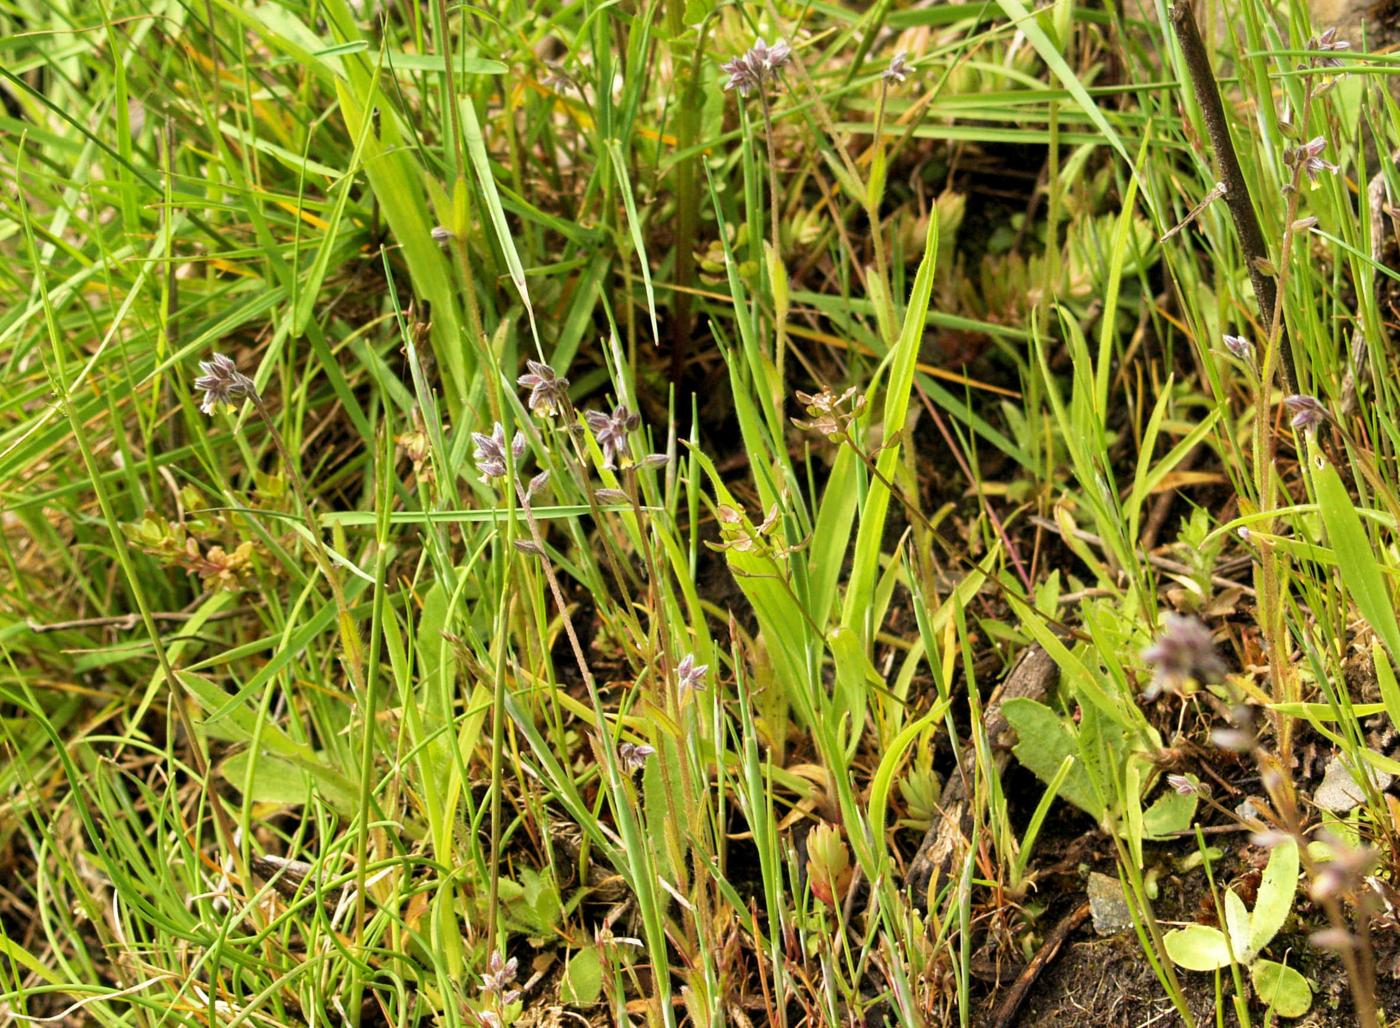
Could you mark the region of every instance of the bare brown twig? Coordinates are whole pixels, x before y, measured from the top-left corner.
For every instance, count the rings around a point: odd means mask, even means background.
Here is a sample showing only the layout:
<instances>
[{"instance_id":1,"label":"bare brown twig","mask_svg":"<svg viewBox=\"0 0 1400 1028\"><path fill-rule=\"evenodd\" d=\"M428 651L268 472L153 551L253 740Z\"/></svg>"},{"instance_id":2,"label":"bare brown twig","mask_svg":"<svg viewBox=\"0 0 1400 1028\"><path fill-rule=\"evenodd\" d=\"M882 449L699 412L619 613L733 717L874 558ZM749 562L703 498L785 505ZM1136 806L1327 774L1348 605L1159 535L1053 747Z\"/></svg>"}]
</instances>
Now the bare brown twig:
<instances>
[{"instance_id":1,"label":"bare brown twig","mask_svg":"<svg viewBox=\"0 0 1400 1028\"><path fill-rule=\"evenodd\" d=\"M1195 18L1194 4L1189 0L1178 0L1171 9L1170 18L1183 53L1192 84L1206 124L1220 177L1226 188L1224 199L1236 228L1249 271L1262 325L1267 336L1272 330L1277 297L1277 284L1267 270L1272 262L1233 143L1215 76ZM1292 395L1299 392L1295 361L1286 332L1280 331L1281 369L1287 392Z\"/></svg>"}]
</instances>

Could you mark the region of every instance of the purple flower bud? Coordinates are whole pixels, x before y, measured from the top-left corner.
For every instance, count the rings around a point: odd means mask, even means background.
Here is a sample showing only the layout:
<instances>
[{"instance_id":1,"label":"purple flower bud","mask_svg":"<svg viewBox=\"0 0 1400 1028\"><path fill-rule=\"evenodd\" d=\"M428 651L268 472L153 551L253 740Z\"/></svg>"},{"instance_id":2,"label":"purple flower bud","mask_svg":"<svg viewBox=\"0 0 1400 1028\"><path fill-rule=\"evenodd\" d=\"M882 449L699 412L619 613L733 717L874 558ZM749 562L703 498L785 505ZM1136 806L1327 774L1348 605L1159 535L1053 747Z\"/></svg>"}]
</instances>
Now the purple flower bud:
<instances>
[{"instance_id":1,"label":"purple flower bud","mask_svg":"<svg viewBox=\"0 0 1400 1028\"><path fill-rule=\"evenodd\" d=\"M636 744L625 742L619 746L618 757L623 767L629 774L644 767L646 760L656 753L654 747L644 744Z\"/></svg>"},{"instance_id":2,"label":"purple flower bud","mask_svg":"<svg viewBox=\"0 0 1400 1028\"><path fill-rule=\"evenodd\" d=\"M526 491L526 498L528 499L533 497L535 493L541 491L548 482L550 477L550 472L545 470L532 477L528 484Z\"/></svg>"},{"instance_id":3,"label":"purple flower bud","mask_svg":"<svg viewBox=\"0 0 1400 1028\"><path fill-rule=\"evenodd\" d=\"M1199 784L1193 776L1178 774L1171 774L1167 776L1167 784L1177 793L1184 796L1196 795L1200 790Z\"/></svg>"},{"instance_id":4,"label":"purple flower bud","mask_svg":"<svg viewBox=\"0 0 1400 1028\"><path fill-rule=\"evenodd\" d=\"M693 654L687 654L677 666L676 673L678 694L683 698L688 692L698 691L704 688L704 679L709 665L696 665Z\"/></svg>"},{"instance_id":5,"label":"purple flower bud","mask_svg":"<svg viewBox=\"0 0 1400 1028\"><path fill-rule=\"evenodd\" d=\"M1223 342L1227 350L1235 357L1247 363L1252 364L1254 359L1254 351L1251 343L1242 337L1226 334L1223 338Z\"/></svg>"},{"instance_id":6,"label":"purple flower bud","mask_svg":"<svg viewBox=\"0 0 1400 1028\"><path fill-rule=\"evenodd\" d=\"M1307 394L1297 394L1284 398L1284 404L1294 413L1290 423L1295 430L1312 430L1327 417L1327 411L1315 397Z\"/></svg>"}]
</instances>

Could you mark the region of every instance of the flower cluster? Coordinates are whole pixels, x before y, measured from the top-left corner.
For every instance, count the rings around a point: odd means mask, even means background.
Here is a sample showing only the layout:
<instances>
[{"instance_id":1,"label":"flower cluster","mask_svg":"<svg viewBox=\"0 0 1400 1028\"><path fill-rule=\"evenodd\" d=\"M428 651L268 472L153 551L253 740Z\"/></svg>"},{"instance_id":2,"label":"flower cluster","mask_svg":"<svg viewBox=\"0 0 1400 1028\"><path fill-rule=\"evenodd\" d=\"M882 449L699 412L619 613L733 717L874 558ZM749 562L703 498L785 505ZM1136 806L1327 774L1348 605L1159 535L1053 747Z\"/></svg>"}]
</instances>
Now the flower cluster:
<instances>
[{"instance_id":1,"label":"flower cluster","mask_svg":"<svg viewBox=\"0 0 1400 1028\"><path fill-rule=\"evenodd\" d=\"M1216 650L1209 629L1197 619L1169 613L1164 619L1163 630L1154 643L1142 652L1142 657L1154 670L1152 685L1146 693L1150 700L1164 691L1179 692L1190 682L1205 685L1222 681L1226 674L1226 666Z\"/></svg>"},{"instance_id":2,"label":"flower cluster","mask_svg":"<svg viewBox=\"0 0 1400 1028\"><path fill-rule=\"evenodd\" d=\"M488 960L488 968L486 973L482 975L481 991L496 998L501 1005L508 1005L520 996L520 990L509 988L516 979L518 968L518 960L513 957L506 961L498 951L493 951Z\"/></svg>"},{"instance_id":3,"label":"flower cluster","mask_svg":"<svg viewBox=\"0 0 1400 1028\"><path fill-rule=\"evenodd\" d=\"M887 83L903 83L912 70L907 58L907 51L899 50L892 58L887 68L882 74L882 79Z\"/></svg>"},{"instance_id":4,"label":"flower cluster","mask_svg":"<svg viewBox=\"0 0 1400 1028\"><path fill-rule=\"evenodd\" d=\"M1323 159L1321 155L1326 148L1327 142L1326 137L1318 136L1286 152L1286 160L1290 167L1301 165L1310 182L1316 182L1323 173L1337 173L1339 166Z\"/></svg>"},{"instance_id":5,"label":"flower cluster","mask_svg":"<svg viewBox=\"0 0 1400 1028\"><path fill-rule=\"evenodd\" d=\"M558 375L550 365L527 359L527 373L517 378L517 385L530 390L528 402L531 411L538 416L552 417L567 408L569 379Z\"/></svg>"},{"instance_id":6,"label":"flower cluster","mask_svg":"<svg viewBox=\"0 0 1400 1028\"><path fill-rule=\"evenodd\" d=\"M504 429L501 423L497 421L491 435L472 433L472 439L477 448L474 455L477 468L483 479L489 481L507 476L508 467ZM518 431L510 442L510 453L514 462L518 462L524 455L527 439Z\"/></svg>"},{"instance_id":7,"label":"flower cluster","mask_svg":"<svg viewBox=\"0 0 1400 1028\"><path fill-rule=\"evenodd\" d=\"M687 654L679 663L676 668L677 688L679 697L683 699L687 693L703 690L705 674L708 670L708 665L697 665L693 654Z\"/></svg>"},{"instance_id":8,"label":"flower cluster","mask_svg":"<svg viewBox=\"0 0 1400 1028\"><path fill-rule=\"evenodd\" d=\"M761 523L755 526L750 523L743 510L722 503L715 511L721 532L721 542L706 544L717 550L734 550L741 553L762 551L770 547L767 537L777 523L780 511L777 504L772 505Z\"/></svg>"},{"instance_id":9,"label":"flower cluster","mask_svg":"<svg viewBox=\"0 0 1400 1028\"><path fill-rule=\"evenodd\" d=\"M628 433L640 427L640 416L630 410L624 405L618 405L611 414L593 410L585 412L585 420L603 452L605 468L614 468L616 455L626 452Z\"/></svg>"},{"instance_id":10,"label":"flower cluster","mask_svg":"<svg viewBox=\"0 0 1400 1028\"><path fill-rule=\"evenodd\" d=\"M779 71L790 61L792 52L790 46L780 39L770 48L760 37L753 46L743 54L722 65L722 69L729 77L724 86L725 91L737 89L741 95L746 96L755 89L762 90L771 82L779 82Z\"/></svg>"},{"instance_id":11,"label":"flower cluster","mask_svg":"<svg viewBox=\"0 0 1400 1028\"><path fill-rule=\"evenodd\" d=\"M234 398L257 397L257 390L254 381L239 371L233 360L222 354L216 354L209 360L200 362L199 366L203 374L193 382L194 389L204 394L199 408L206 414L213 414L219 404L231 402Z\"/></svg>"},{"instance_id":12,"label":"flower cluster","mask_svg":"<svg viewBox=\"0 0 1400 1028\"><path fill-rule=\"evenodd\" d=\"M1326 30L1319 36L1308 40L1307 50L1323 52L1342 52L1350 49L1349 41L1336 39L1338 30L1335 26ZM1339 67L1343 63L1339 57L1320 57L1312 59L1315 67Z\"/></svg>"},{"instance_id":13,"label":"flower cluster","mask_svg":"<svg viewBox=\"0 0 1400 1028\"><path fill-rule=\"evenodd\" d=\"M1327 411L1316 397L1304 393L1285 397L1284 403L1293 414L1289 424L1296 430L1306 430L1315 429L1327 416Z\"/></svg>"},{"instance_id":14,"label":"flower cluster","mask_svg":"<svg viewBox=\"0 0 1400 1028\"><path fill-rule=\"evenodd\" d=\"M644 767L646 762L655 752L654 746L624 742L618 747L618 758L624 770L630 774Z\"/></svg>"},{"instance_id":15,"label":"flower cluster","mask_svg":"<svg viewBox=\"0 0 1400 1028\"><path fill-rule=\"evenodd\" d=\"M838 396L828 387L824 386L819 394L809 394L798 390L795 394L797 400L803 404L811 420L792 419L795 426L801 429L818 432L834 443L847 437L849 425L864 409L865 397L857 394L856 387L851 387Z\"/></svg>"}]
</instances>

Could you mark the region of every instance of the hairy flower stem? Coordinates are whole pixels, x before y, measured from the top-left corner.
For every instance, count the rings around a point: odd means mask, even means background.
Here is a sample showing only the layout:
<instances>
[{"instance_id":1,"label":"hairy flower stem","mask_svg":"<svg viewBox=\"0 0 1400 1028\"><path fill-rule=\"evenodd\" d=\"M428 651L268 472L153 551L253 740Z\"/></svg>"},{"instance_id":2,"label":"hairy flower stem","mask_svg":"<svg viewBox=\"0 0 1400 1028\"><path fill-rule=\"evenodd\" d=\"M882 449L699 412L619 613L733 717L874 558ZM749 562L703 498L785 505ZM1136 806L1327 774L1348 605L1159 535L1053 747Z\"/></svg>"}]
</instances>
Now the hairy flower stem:
<instances>
[{"instance_id":1,"label":"hairy flower stem","mask_svg":"<svg viewBox=\"0 0 1400 1028\"><path fill-rule=\"evenodd\" d=\"M1283 305L1301 196L1300 186L1306 170L1303 160L1296 163L1286 192L1288 198L1278 268L1272 307L1265 323L1268 335L1255 388L1254 468L1260 513L1274 511L1278 485L1275 473L1277 443L1270 401L1275 360L1282 354L1282 376L1291 393L1297 393L1296 373L1283 324ZM1301 696L1289 656L1283 590L1276 554L1272 543L1273 519L1266 516L1256 531L1260 556L1260 588L1257 593L1268 655L1272 695L1276 700L1295 701ZM1254 751L1266 789L1286 831L1297 840L1300 856L1309 880L1317 880L1320 871L1310 852L1288 760L1267 755L1261 746ZM1344 947L1340 953L1351 986L1359 1024L1366 1028L1378 1026L1374 996L1374 964L1369 945L1364 945L1359 959L1355 946ZM1291 754L1293 721L1285 715L1275 716L1275 729L1279 754ZM1347 919L1335 895L1321 901L1331 926L1346 933ZM1314 92L1311 80L1307 79L1301 109L1300 135L1306 137Z\"/></svg>"},{"instance_id":2,"label":"hairy flower stem","mask_svg":"<svg viewBox=\"0 0 1400 1028\"><path fill-rule=\"evenodd\" d=\"M771 271L780 268L782 259L779 200L776 160L770 104L766 89L760 86L759 95L764 120L769 186L769 205L771 217L771 239L772 255L770 265L770 288L775 292L775 306L782 307L786 305L777 301L776 294L779 287L771 281ZM775 363L779 392L784 391L787 343L786 336L786 310L776 310L775 315Z\"/></svg>"},{"instance_id":3,"label":"hairy flower stem","mask_svg":"<svg viewBox=\"0 0 1400 1028\"><path fill-rule=\"evenodd\" d=\"M513 595L509 601L498 608L498 620L494 634L496 642L496 656L493 668L492 741L490 793L491 799L490 821L491 847L489 869L487 938L489 947L504 946L504 937L498 939L498 905L501 846L501 826L506 676L505 672L506 630L515 602ZM514 560L512 533L508 531L506 557L508 562Z\"/></svg>"},{"instance_id":4,"label":"hairy flower stem","mask_svg":"<svg viewBox=\"0 0 1400 1028\"><path fill-rule=\"evenodd\" d=\"M889 275L882 222L879 207L883 192L883 181L879 196L874 194L868 182L863 192L863 204L870 229L876 269L876 275L879 281L881 297L890 297L891 280ZM878 100L873 141L872 178L876 167L883 168L884 162L883 128L889 84L887 79L882 79ZM885 347L892 350L897 342L897 337L884 339ZM888 321L892 331L896 331L893 316ZM936 211L930 211L930 217L937 217Z\"/></svg>"},{"instance_id":5,"label":"hairy flower stem","mask_svg":"<svg viewBox=\"0 0 1400 1028\"><path fill-rule=\"evenodd\" d=\"M1277 479L1274 473L1277 449L1276 419L1271 416L1270 398L1275 363L1282 350L1285 385L1296 394L1296 373L1289 371L1292 359L1283 331L1283 301L1289 273L1289 257L1293 243L1304 167L1300 161L1293 169L1288 196L1274 301L1266 323L1268 334L1263 352L1255 399L1254 470L1260 513L1272 512L1276 504ZM1259 525L1260 578L1259 603L1269 660L1271 692L1276 701L1298 701L1298 681L1290 663L1284 602L1277 558L1272 541L1273 521L1270 516ZM1274 720L1282 753L1291 751L1293 719L1279 714ZM1312 88L1310 79L1306 85L1302 109L1302 129L1305 134L1311 110Z\"/></svg>"}]
</instances>

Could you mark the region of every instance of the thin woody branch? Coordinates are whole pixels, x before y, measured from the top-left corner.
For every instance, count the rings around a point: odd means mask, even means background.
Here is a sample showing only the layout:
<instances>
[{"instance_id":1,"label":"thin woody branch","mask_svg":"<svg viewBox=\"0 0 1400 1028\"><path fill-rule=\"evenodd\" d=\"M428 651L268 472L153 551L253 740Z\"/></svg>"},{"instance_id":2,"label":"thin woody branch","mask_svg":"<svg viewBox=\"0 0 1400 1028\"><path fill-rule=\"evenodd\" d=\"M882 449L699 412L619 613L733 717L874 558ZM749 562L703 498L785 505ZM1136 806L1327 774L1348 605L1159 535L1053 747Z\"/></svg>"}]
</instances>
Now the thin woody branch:
<instances>
[{"instance_id":1,"label":"thin woody branch","mask_svg":"<svg viewBox=\"0 0 1400 1028\"><path fill-rule=\"evenodd\" d=\"M1227 186L1224 198L1234 223L1248 267L1261 322L1266 334L1272 334L1277 300L1277 283L1265 269L1272 266L1268 250L1234 146L1210 60L1198 28L1192 0L1180 0L1171 7L1170 19L1183 53L1192 84L1206 124L1220 179ZM1299 393L1295 360L1285 326L1279 325L1279 334L1282 372L1287 393Z\"/></svg>"}]
</instances>

